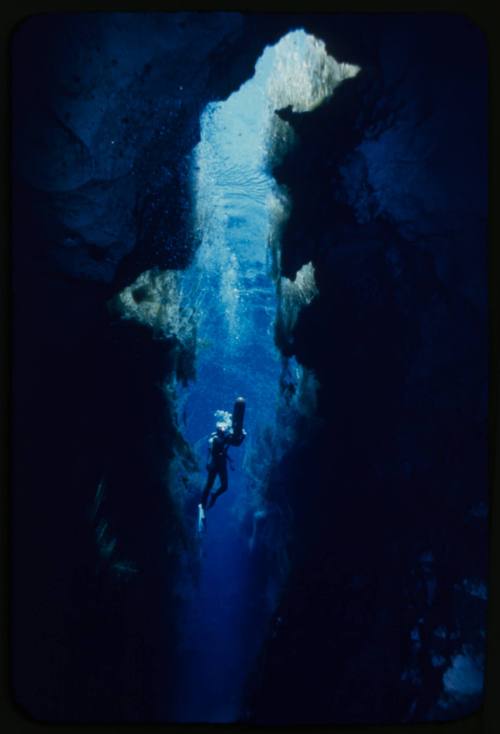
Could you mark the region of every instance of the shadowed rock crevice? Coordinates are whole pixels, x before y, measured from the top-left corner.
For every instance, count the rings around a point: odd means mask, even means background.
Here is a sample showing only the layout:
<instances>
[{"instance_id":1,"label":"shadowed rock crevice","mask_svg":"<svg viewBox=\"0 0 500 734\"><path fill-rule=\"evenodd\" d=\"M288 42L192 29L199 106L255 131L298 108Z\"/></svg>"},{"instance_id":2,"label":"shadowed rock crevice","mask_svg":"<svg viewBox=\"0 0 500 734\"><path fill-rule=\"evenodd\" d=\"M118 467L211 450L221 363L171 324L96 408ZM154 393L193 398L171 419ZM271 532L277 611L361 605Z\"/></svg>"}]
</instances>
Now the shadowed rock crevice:
<instances>
[{"instance_id":1,"label":"shadowed rock crevice","mask_svg":"<svg viewBox=\"0 0 500 734\"><path fill-rule=\"evenodd\" d=\"M35 718L48 721L168 720L176 610L173 586L179 553L191 542L180 498L170 493L168 474L171 457L187 465L193 458L178 429L172 395L165 389L171 379L186 381L192 377L193 338L181 344L176 338L160 339L146 319L142 325L125 320L108 306L145 271L184 268L191 257L189 157L199 137L199 117L207 102L225 97L250 76L257 57L276 31L234 14L164 14L50 14L30 18L18 28L13 40L13 125L14 423L13 552L15 577L13 682L16 700Z\"/></svg>"},{"instance_id":2,"label":"shadowed rock crevice","mask_svg":"<svg viewBox=\"0 0 500 734\"><path fill-rule=\"evenodd\" d=\"M362 39L351 34L353 18L343 17L338 26L332 21L321 35L331 49L348 45L344 60L362 64L361 73L341 86L333 99L307 115L280 113L294 128L295 143L273 174L289 193L292 208L281 238L281 273L291 279L307 262L313 266L318 295L302 308L296 320L277 320L277 342L283 352L311 370L318 380L317 411L321 426L274 469L275 482L285 482L295 528L290 546L291 573L258 666L249 685L248 720L259 723L383 722L457 718L476 709L481 699L485 628L487 551L487 406L488 372L486 293L486 240L485 49L479 31L461 18L376 19ZM475 108L476 115L463 115L465 100Z\"/></svg>"}]
</instances>

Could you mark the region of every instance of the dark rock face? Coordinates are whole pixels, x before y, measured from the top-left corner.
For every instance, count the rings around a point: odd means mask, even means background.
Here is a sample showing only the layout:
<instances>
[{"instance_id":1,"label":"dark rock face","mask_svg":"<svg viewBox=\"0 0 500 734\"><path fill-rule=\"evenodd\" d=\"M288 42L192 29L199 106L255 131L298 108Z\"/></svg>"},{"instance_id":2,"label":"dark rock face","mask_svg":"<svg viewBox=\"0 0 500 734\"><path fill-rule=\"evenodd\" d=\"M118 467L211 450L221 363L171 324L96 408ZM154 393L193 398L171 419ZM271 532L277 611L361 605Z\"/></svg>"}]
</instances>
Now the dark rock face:
<instances>
[{"instance_id":1,"label":"dark rock face","mask_svg":"<svg viewBox=\"0 0 500 734\"><path fill-rule=\"evenodd\" d=\"M106 305L147 268L183 268L194 247L189 235L189 154L198 140L200 115L208 101L225 98L251 75L257 57L278 31L279 22L260 25L235 13L91 14L49 14L32 17L18 28L13 39L13 261L14 295L13 434L14 698L35 718L50 721L168 720L176 605L171 593L177 555L186 540L183 522L170 503L166 476L168 463L179 437L162 385L179 367L179 347L171 340L156 340L148 328L120 321Z\"/></svg>"},{"instance_id":2,"label":"dark rock face","mask_svg":"<svg viewBox=\"0 0 500 734\"><path fill-rule=\"evenodd\" d=\"M464 18L448 16L379 17L368 20L345 17L318 32L334 56L343 47L342 60L361 64L361 74L343 84L328 103L309 115L281 114L292 124L300 140L274 174L289 189L293 206L282 240L282 268L289 278L308 260L314 265L320 296L302 311L293 333L277 340L313 371L320 382L319 411L325 423L316 439L282 465L297 528L292 551L292 573L254 680L249 705L254 721L271 723L372 722L453 718L475 710L481 699L481 668L484 664L487 551L487 421L488 367L486 293L486 67L484 42L479 31ZM469 687L454 673L467 658Z\"/></svg>"}]
</instances>

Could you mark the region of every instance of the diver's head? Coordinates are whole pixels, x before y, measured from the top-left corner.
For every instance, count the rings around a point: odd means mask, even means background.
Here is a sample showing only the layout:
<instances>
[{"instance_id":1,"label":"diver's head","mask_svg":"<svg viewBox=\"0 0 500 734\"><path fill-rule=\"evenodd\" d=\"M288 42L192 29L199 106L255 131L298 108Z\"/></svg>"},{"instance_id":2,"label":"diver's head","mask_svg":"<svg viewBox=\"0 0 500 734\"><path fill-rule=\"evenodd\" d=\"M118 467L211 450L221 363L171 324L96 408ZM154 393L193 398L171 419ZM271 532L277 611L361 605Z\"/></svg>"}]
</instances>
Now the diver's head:
<instances>
[{"instance_id":1,"label":"diver's head","mask_svg":"<svg viewBox=\"0 0 500 734\"><path fill-rule=\"evenodd\" d=\"M217 435L222 436L224 436L226 432L226 426L224 423L220 422L219 421L216 425L216 429Z\"/></svg>"}]
</instances>

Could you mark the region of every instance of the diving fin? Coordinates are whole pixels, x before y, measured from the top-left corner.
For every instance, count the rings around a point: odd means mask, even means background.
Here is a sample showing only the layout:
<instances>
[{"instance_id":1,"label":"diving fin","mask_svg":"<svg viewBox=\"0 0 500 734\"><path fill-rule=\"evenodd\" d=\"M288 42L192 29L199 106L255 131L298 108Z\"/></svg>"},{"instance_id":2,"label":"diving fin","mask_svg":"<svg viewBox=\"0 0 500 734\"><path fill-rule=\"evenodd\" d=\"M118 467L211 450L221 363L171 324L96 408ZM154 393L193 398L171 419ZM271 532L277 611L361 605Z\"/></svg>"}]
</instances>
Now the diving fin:
<instances>
[{"instance_id":1,"label":"diving fin","mask_svg":"<svg viewBox=\"0 0 500 734\"><path fill-rule=\"evenodd\" d=\"M203 507L200 502L200 504L198 504L198 532L201 533L205 531L206 529L206 515L205 511Z\"/></svg>"}]
</instances>

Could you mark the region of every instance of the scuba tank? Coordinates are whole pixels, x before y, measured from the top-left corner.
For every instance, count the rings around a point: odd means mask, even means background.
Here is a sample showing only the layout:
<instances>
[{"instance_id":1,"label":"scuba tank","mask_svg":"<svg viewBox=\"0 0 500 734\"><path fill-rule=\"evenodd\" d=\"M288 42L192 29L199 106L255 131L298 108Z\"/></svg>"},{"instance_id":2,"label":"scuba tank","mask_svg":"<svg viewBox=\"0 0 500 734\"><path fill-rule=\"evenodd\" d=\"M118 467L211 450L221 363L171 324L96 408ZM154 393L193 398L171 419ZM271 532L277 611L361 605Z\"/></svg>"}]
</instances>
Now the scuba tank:
<instances>
[{"instance_id":1,"label":"scuba tank","mask_svg":"<svg viewBox=\"0 0 500 734\"><path fill-rule=\"evenodd\" d=\"M244 439L243 426L245 411L245 401L243 397L239 397L235 400L232 416L232 441L233 445L240 445Z\"/></svg>"}]
</instances>

